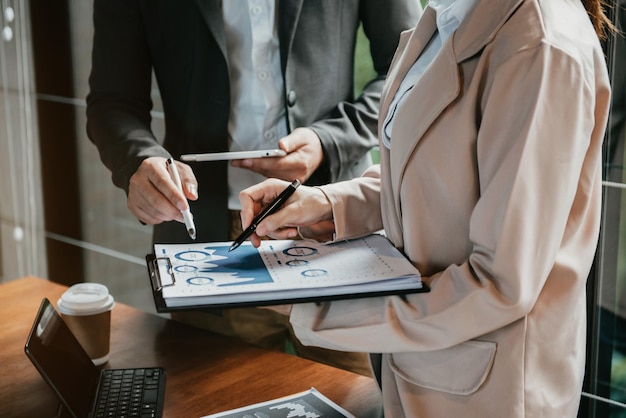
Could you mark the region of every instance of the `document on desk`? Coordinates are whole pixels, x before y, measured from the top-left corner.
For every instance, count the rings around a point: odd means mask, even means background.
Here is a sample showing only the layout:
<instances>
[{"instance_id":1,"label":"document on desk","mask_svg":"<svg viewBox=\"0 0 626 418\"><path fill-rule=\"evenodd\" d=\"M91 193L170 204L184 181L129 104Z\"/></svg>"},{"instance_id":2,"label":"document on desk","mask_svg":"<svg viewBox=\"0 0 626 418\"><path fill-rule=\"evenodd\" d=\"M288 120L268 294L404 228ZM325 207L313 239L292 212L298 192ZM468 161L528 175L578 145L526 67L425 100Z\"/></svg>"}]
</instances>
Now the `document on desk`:
<instances>
[{"instance_id":1,"label":"document on desk","mask_svg":"<svg viewBox=\"0 0 626 418\"><path fill-rule=\"evenodd\" d=\"M419 272L383 235L374 234L363 238L326 245L307 240L264 240L259 248L255 248L248 242L244 242L236 251L228 252L231 242L178 244L155 244L154 253L146 257L157 310L161 312L202 307L207 308L265 305L358 297L419 292L427 291L426 286L422 283Z\"/></svg>"},{"instance_id":2,"label":"document on desk","mask_svg":"<svg viewBox=\"0 0 626 418\"><path fill-rule=\"evenodd\" d=\"M201 418L233 418L256 417L280 418L301 417L309 417L314 418L318 417L331 418L356 418L356 417L333 402L314 388L309 390L289 396L236 409L206 416Z\"/></svg>"}]
</instances>

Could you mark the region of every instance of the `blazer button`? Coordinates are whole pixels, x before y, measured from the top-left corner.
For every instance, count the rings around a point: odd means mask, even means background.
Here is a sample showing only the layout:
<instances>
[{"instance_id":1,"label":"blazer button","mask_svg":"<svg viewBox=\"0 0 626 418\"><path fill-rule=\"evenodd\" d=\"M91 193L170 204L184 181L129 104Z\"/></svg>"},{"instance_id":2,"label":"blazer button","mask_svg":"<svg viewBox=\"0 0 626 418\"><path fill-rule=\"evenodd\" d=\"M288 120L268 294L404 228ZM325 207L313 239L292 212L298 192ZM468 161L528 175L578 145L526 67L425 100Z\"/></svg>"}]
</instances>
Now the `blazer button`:
<instances>
[{"instance_id":1,"label":"blazer button","mask_svg":"<svg viewBox=\"0 0 626 418\"><path fill-rule=\"evenodd\" d=\"M287 103L289 107L293 107L295 105L297 96L296 97L296 93L294 90L290 90L287 95Z\"/></svg>"}]
</instances>

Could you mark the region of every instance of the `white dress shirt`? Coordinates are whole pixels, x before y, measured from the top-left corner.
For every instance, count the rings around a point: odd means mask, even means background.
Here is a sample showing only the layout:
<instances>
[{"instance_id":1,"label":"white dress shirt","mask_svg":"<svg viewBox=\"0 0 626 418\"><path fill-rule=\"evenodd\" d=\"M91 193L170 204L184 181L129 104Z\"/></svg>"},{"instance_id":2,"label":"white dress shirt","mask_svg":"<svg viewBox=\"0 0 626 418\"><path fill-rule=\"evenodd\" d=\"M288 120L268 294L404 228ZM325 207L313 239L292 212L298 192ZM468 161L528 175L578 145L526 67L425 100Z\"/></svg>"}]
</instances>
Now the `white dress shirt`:
<instances>
[{"instance_id":1,"label":"white dress shirt","mask_svg":"<svg viewBox=\"0 0 626 418\"><path fill-rule=\"evenodd\" d=\"M231 98L231 106L228 126L230 150L235 151L277 148L278 140L287 134L287 124L284 106L283 87L283 79L280 64L279 40L277 33L276 4L275 0L228 0L222 2L223 18L227 43ZM241 209L238 196L240 191L265 179L264 177L246 169L234 168L229 166L228 176L229 190L229 209Z\"/></svg>"}]
</instances>

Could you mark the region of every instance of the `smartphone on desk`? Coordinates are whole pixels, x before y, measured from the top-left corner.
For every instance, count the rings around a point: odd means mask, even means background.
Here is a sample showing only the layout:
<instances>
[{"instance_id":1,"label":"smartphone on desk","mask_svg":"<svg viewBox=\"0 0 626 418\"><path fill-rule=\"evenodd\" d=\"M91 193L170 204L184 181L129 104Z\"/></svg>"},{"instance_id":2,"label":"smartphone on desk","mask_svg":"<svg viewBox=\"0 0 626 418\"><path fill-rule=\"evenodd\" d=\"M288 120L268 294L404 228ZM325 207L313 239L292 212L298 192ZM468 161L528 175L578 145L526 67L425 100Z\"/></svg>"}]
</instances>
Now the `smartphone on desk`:
<instances>
[{"instance_id":1,"label":"smartphone on desk","mask_svg":"<svg viewBox=\"0 0 626 418\"><path fill-rule=\"evenodd\" d=\"M286 155L285 151L278 149L267 149L263 150L242 151L226 152L205 153L199 154L187 154L181 155L181 160L189 162L214 161L225 160L232 160L241 159L258 158L281 157Z\"/></svg>"}]
</instances>

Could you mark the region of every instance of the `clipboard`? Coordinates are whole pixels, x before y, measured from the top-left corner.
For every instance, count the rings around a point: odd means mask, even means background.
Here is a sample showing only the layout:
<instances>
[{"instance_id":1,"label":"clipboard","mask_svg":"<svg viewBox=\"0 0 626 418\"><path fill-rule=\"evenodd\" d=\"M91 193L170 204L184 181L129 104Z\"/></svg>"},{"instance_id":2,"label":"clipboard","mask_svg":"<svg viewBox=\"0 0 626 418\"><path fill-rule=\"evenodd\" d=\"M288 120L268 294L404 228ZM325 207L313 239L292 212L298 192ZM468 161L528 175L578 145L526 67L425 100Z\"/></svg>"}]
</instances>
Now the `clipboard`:
<instances>
[{"instance_id":1,"label":"clipboard","mask_svg":"<svg viewBox=\"0 0 626 418\"><path fill-rule=\"evenodd\" d=\"M154 245L154 253L146 255L150 284L157 312L162 313L189 310L200 310L301 303L425 292L429 290L422 280L418 270L382 235L374 234L363 238L326 245L304 240L273 240L263 241L257 250L248 241L235 251L229 253L230 242Z\"/></svg>"}]
</instances>

